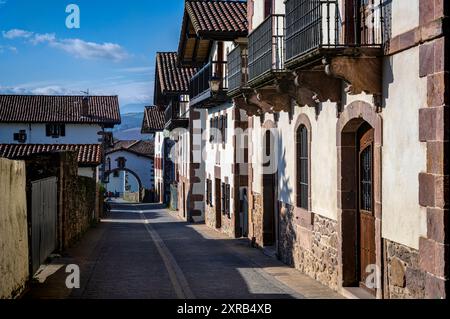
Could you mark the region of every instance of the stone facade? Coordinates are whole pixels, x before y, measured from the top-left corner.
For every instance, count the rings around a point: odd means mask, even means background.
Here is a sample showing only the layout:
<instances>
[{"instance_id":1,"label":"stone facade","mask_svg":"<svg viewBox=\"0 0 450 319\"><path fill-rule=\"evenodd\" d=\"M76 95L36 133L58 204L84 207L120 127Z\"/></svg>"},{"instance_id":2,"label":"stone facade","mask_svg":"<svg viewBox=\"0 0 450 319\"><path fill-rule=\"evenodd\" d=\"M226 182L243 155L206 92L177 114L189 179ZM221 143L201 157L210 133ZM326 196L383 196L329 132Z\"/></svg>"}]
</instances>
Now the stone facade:
<instances>
[{"instance_id":1,"label":"stone facade","mask_svg":"<svg viewBox=\"0 0 450 319\"><path fill-rule=\"evenodd\" d=\"M386 270L385 297L391 299L403 299L408 298L421 299L425 297L425 272L420 269L419 255L419 251L397 243L386 240L386 262L387 260Z\"/></svg>"},{"instance_id":2,"label":"stone facade","mask_svg":"<svg viewBox=\"0 0 450 319\"><path fill-rule=\"evenodd\" d=\"M205 213L206 225L212 229L215 229L225 234L231 238L235 238L235 226L233 220L233 218L229 218L226 214L221 214L221 228L219 229L216 228L216 213L215 208L214 206L206 205L205 209L206 215Z\"/></svg>"},{"instance_id":3,"label":"stone facade","mask_svg":"<svg viewBox=\"0 0 450 319\"><path fill-rule=\"evenodd\" d=\"M250 233L253 241L256 246L263 246L263 199L262 195L253 192L250 199L250 210L251 214Z\"/></svg>"},{"instance_id":4,"label":"stone facade","mask_svg":"<svg viewBox=\"0 0 450 319\"><path fill-rule=\"evenodd\" d=\"M335 290L338 289L338 228L337 222L317 215L313 215L311 224L307 226L299 222L293 206L279 202L280 212L280 231L279 254L280 259L285 263L294 267L309 276Z\"/></svg>"}]
</instances>

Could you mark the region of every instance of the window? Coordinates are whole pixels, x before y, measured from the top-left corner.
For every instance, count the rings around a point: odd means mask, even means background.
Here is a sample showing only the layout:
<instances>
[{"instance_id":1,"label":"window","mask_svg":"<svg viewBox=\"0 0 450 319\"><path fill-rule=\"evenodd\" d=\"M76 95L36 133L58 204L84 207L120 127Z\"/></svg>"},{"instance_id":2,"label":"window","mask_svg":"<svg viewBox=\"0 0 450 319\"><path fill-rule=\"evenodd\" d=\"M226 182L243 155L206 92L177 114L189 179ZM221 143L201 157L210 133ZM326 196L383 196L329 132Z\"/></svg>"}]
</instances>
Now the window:
<instances>
[{"instance_id":1,"label":"window","mask_svg":"<svg viewBox=\"0 0 450 319\"><path fill-rule=\"evenodd\" d=\"M305 125L301 125L297 130L296 142L297 150L297 206L304 209L309 210L309 150L308 131Z\"/></svg>"},{"instance_id":2,"label":"window","mask_svg":"<svg viewBox=\"0 0 450 319\"><path fill-rule=\"evenodd\" d=\"M111 158L108 158L107 161L107 170L110 171L111 171Z\"/></svg>"},{"instance_id":3,"label":"window","mask_svg":"<svg viewBox=\"0 0 450 319\"><path fill-rule=\"evenodd\" d=\"M211 207L213 206L212 191L212 180L208 179L207 179L206 183L208 184L206 186L207 190L206 199L206 203Z\"/></svg>"},{"instance_id":4,"label":"window","mask_svg":"<svg viewBox=\"0 0 450 319\"><path fill-rule=\"evenodd\" d=\"M63 124L47 124L46 127L46 136L49 137L56 138L63 137L66 135L65 130L65 125Z\"/></svg>"},{"instance_id":5,"label":"window","mask_svg":"<svg viewBox=\"0 0 450 319\"><path fill-rule=\"evenodd\" d=\"M117 161L117 165L119 169L124 169L126 165L126 159L123 157L121 157L116 160Z\"/></svg>"},{"instance_id":6,"label":"window","mask_svg":"<svg viewBox=\"0 0 450 319\"><path fill-rule=\"evenodd\" d=\"M14 133L14 137L13 135L14 141L21 143L25 143L27 139L27 135L25 130L20 130L19 133Z\"/></svg>"},{"instance_id":7,"label":"window","mask_svg":"<svg viewBox=\"0 0 450 319\"><path fill-rule=\"evenodd\" d=\"M223 183L222 182L221 189L221 196L222 212L223 214L229 216L227 217L231 217L231 211L230 207L231 197L231 187L229 184Z\"/></svg>"},{"instance_id":8,"label":"window","mask_svg":"<svg viewBox=\"0 0 450 319\"><path fill-rule=\"evenodd\" d=\"M229 184L227 184L225 188L226 189L225 204L225 212L230 219L231 216L230 202L231 196L231 188Z\"/></svg>"}]
</instances>

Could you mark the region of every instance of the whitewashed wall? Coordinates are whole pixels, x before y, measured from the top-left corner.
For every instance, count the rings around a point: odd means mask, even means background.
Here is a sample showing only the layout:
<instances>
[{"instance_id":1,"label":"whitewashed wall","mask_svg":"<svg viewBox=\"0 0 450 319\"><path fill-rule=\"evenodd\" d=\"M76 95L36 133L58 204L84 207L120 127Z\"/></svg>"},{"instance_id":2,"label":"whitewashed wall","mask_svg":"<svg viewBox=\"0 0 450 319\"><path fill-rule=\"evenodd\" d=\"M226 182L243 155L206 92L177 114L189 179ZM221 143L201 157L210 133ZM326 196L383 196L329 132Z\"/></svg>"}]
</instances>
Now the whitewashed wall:
<instances>
[{"instance_id":1,"label":"whitewashed wall","mask_svg":"<svg viewBox=\"0 0 450 319\"><path fill-rule=\"evenodd\" d=\"M139 156L133 153L124 151L119 151L107 155L107 159L110 158L111 160L111 170L118 168L116 160L121 157L127 158L127 160L125 168L129 169L138 175L145 189L154 189L154 171L153 160L149 158L143 156Z\"/></svg>"},{"instance_id":2,"label":"whitewashed wall","mask_svg":"<svg viewBox=\"0 0 450 319\"><path fill-rule=\"evenodd\" d=\"M27 135L26 144L98 144L101 137L97 134L102 130L101 126L97 125L66 124L66 136L57 138L47 137L46 134L46 124L19 124L0 123L0 143L7 144L17 144L18 142L14 140L14 134L19 132L21 130L25 130Z\"/></svg>"},{"instance_id":3,"label":"whitewashed wall","mask_svg":"<svg viewBox=\"0 0 450 319\"><path fill-rule=\"evenodd\" d=\"M384 59L383 80L383 94L384 108L381 114L383 122L382 177L383 237L390 240L413 248L418 249L420 236L426 235L426 214L419 204L418 191L419 187L418 174L426 170L426 144L419 142L419 109L426 105L427 91L426 79L419 79L419 48L414 48ZM278 156L279 160L279 201L295 205L295 141L294 126L299 113L305 113L309 117L312 127L311 162L312 212L337 221L337 185L336 108L334 103L323 103L319 118L316 117L314 108L296 106L293 122L289 123L287 113L281 113L278 128L281 139ZM392 31L394 36L412 29L418 25L419 9L419 0L398 0L392 2ZM252 131L254 172L253 191L261 194L261 170L259 165L255 165L262 148L262 136L261 123L259 117L254 117L254 127ZM355 101L363 101L373 105L372 95L363 94L351 96L343 92L343 104L347 105ZM262 20L263 1L256 0L253 26L256 27ZM265 120L274 119L269 114Z\"/></svg>"},{"instance_id":4,"label":"whitewashed wall","mask_svg":"<svg viewBox=\"0 0 450 319\"><path fill-rule=\"evenodd\" d=\"M208 109L208 117L206 125L207 128L205 153L206 167L206 178L212 180L213 196L216 197L215 180L216 178L220 178L222 183L224 183L227 176L228 180L228 184L230 184L232 194L234 191L234 176L233 169L235 149L233 145L234 131L233 113L235 109L232 103L226 103L219 106ZM224 114L222 112L227 113L227 122L228 126L226 139L226 143L211 143L209 139L211 130L210 123L210 119ZM215 166L219 166L221 169L221 176L215 176ZM234 201L232 197L230 200L230 207L234 207Z\"/></svg>"},{"instance_id":5,"label":"whitewashed wall","mask_svg":"<svg viewBox=\"0 0 450 319\"><path fill-rule=\"evenodd\" d=\"M159 158L164 159L164 136L163 132L157 132L155 135L155 158ZM163 182L164 174L164 170L162 169L155 169L154 171L155 185Z\"/></svg>"}]
</instances>

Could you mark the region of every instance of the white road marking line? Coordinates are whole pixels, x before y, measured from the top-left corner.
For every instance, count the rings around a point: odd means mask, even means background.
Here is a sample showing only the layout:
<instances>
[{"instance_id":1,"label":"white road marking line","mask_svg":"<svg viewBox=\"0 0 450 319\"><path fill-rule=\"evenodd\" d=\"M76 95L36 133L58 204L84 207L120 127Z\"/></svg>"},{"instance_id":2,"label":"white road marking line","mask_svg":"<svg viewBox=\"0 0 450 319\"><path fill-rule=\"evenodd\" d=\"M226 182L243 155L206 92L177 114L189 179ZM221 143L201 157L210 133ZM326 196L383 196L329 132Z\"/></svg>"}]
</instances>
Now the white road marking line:
<instances>
[{"instance_id":1,"label":"white road marking line","mask_svg":"<svg viewBox=\"0 0 450 319\"><path fill-rule=\"evenodd\" d=\"M144 215L141 215L144 220L144 225L147 231L151 237L156 246L159 253L162 258L169 275L170 279L179 299L195 299L195 296L191 290L187 281L181 269L167 247L162 239L157 232L152 226L149 220L145 219Z\"/></svg>"}]
</instances>

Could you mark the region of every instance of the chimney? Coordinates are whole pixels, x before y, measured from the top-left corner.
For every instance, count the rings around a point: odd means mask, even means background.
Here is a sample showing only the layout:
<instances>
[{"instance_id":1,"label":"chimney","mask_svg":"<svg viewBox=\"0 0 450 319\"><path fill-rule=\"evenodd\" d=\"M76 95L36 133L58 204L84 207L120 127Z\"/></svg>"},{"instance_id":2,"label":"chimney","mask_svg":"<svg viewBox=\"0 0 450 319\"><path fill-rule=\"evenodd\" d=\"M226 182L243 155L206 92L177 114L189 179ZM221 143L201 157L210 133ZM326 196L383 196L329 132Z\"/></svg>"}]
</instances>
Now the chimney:
<instances>
[{"instance_id":1,"label":"chimney","mask_svg":"<svg viewBox=\"0 0 450 319\"><path fill-rule=\"evenodd\" d=\"M82 100L82 114L80 114L84 117L88 117L89 115L89 98L88 96L84 96Z\"/></svg>"}]
</instances>

